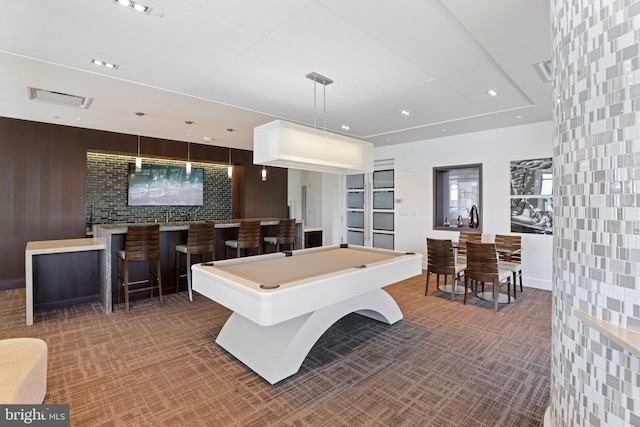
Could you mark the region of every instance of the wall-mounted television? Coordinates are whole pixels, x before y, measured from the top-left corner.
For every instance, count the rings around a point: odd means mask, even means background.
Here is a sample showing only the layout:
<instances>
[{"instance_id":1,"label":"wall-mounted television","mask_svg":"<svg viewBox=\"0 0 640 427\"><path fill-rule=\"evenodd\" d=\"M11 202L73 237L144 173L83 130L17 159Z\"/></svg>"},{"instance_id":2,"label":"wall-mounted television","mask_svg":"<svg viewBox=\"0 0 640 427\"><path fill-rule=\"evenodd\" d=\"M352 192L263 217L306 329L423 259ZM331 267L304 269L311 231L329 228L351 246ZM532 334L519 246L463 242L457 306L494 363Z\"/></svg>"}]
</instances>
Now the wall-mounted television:
<instances>
[{"instance_id":1,"label":"wall-mounted television","mask_svg":"<svg viewBox=\"0 0 640 427\"><path fill-rule=\"evenodd\" d=\"M186 176L186 170L184 166L171 166L165 165L143 164L141 170L136 172L134 163L130 163L128 170L128 206L198 206L203 205L204 187L204 168L193 168L189 177Z\"/></svg>"}]
</instances>

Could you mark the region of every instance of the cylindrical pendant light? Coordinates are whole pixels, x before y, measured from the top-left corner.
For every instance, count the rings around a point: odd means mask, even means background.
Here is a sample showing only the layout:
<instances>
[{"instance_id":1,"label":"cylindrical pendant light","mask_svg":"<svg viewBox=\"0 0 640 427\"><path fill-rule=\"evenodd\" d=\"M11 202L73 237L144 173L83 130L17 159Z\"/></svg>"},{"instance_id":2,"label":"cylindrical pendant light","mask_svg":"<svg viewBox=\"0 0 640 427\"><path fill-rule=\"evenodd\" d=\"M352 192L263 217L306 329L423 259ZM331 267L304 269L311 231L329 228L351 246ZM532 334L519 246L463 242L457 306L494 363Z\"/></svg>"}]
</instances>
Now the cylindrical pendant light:
<instances>
[{"instance_id":1,"label":"cylindrical pendant light","mask_svg":"<svg viewBox=\"0 0 640 427\"><path fill-rule=\"evenodd\" d=\"M135 170L136 172L140 172L142 167L142 159L140 156L140 137L138 134L137 147L137 156L135 160Z\"/></svg>"},{"instance_id":2,"label":"cylindrical pendant light","mask_svg":"<svg viewBox=\"0 0 640 427\"><path fill-rule=\"evenodd\" d=\"M261 173L261 178L263 182L266 181L267 176L267 172L265 167L264 164Z\"/></svg>"},{"instance_id":3,"label":"cylindrical pendant light","mask_svg":"<svg viewBox=\"0 0 640 427\"><path fill-rule=\"evenodd\" d=\"M188 180L191 174L192 165L190 161L190 142L188 142L188 159L186 163L186 176Z\"/></svg>"},{"instance_id":4,"label":"cylindrical pendant light","mask_svg":"<svg viewBox=\"0 0 640 427\"><path fill-rule=\"evenodd\" d=\"M229 149L229 157L228 174L228 178L232 178L233 171L233 167L231 161L231 149Z\"/></svg>"}]
</instances>

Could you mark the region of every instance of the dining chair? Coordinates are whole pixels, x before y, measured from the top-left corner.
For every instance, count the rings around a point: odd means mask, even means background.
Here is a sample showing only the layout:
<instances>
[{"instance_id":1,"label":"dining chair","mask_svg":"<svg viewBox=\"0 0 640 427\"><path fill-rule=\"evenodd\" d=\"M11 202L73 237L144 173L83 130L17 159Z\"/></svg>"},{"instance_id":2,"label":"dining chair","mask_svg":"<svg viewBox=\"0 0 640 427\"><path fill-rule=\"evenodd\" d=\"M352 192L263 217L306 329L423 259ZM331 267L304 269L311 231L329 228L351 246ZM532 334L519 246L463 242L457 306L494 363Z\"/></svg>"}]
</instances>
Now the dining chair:
<instances>
[{"instance_id":1,"label":"dining chair","mask_svg":"<svg viewBox=\"0 0 640 427\"><path fill-rule=\"evenodd\" d=\"M428 294L429 282L431 274L436 274L436 287L443 292L449 292L447 286L451 286L450 290L451 296L451 301L454 301L460 276L465 270L465 264L455 263L454 250L453 245L451 240L427 238L428 269L427 270L425 296ZM440 287L440 275L444 275L444 281L443 288ZM447 285L447 278L451 275L452 285ZM467 288L465 283L464 293L466 294Z\"/></svg>"},{"instance_id":2,"label":"dining chair","mask_svg":"<svg viewBox=\"0 0 640 427\"><path fill-rule=\"evenodd\" d=\"M499 268L505 270L512 272L513 290L513 296L516 297L516 284L519 282L521 292L523 292L521 255L522 251L521 242L521 236L496 234L495 238L495 242L499 257Z\"/></svg>"},{"instance_id":3,"label":"dining chair","mask_svg":"<svg viewBox=\"0 0 640 427\"><path fill-rule=\"evenodd\" d=\"M466 243L470 241L473 242L480 243L482 240L482 233L460 231L459 236L457 247L457 261L461 263L466 263L467 257L467 252Z\"/></svg>"},{"instance_id":4,"label":"dining chair","mask_svg":"<svg viewBox=\"0 0 640 427\"><path fill-rule=\"evenodd\" d=\"M507 285L507 302L511 303L511 295L510 291L511 281L511 272L498 269L498 257L495 243L485 243L467 242L467 263L465 273L465 288L469 287L468 281L473 282L473 288L476 296L484 299L488 299L484 292L482 296L477 293L477 286L480 281L483 287L488 283L492 283L493 291L491 299L494 303L494 311L498 311L498 305L500 301L500 286ZM466 299L467 295L465 291L463 304L466 304Z\"/></svg>"},{"instance_id":5,"label":"dining chair","mask_svg":"<svg viewBox=\"0 0 640 427\"><path fill-rule=\"evenodd\" d=\"M159 295L160 305L163 305L161 274L161 268L159 244L159 224L151 224L149 225L131 225L127 227L127 231L125 239L125 250L117 250L117 273L118 295L118 305L120 302L120 291L121 285L124 289L125 303L125 312L129 314L129 294L136 292L149 291L151 299L156 289ZM129 267L131 262L139 262L146 261L149 266L149 275L147 279L135 281L130 281ZM152 284L154 276L156 280L156 285ZM155 263L155 270L152 268Z\"/></svg>"},{"instance_id":6,"label":"dining chair","mask_svg":"<svg viewBox=\"0 0 640 427\"><path fill-rule=\"evenodd\" d=\"M181 277L186 277L189 300L193 301L192 283L191 268L193 255L199 255L201 260L204 261L205 255L210 255L210 261L215 259L215 227L214 222L191 222L189 225L186 244L181 244L175 245L175 261L176 283L176 294L179 290L180 282ZM182 269L181 262L181 254L186 254L186 266Z\"/></svg>"},{"instance_id":7,"label":"dining chair","mask_svg":"<svg viewBox=\"0 0 640 427\"><path fill-rule=\"evenodd\" d=\"M241 257L241 250L244 249L247 256L250 249L255 249L259 255L261 252L260 227L261 221L259 220L243 220L240 224L238 231L238 235L237 239L229 240L225 240L225 254L229 248L236 249L236 257Z\"/></svg>"},{"instance_id":8,"label":"dining chair","mask_svg":"<svg viewBox=\"0 0 640 427\"><path fill-rule=\"evenodd\" d=\"M296 219L294 218L292 219L280 219L279 221L277 235L275 236L265 236L263 239L265 244L276 245L276 252L280 252L281 246L284 245L288 245L288 248L291 250L295 249L295 229Z\"/></svg>"}]
</instances>

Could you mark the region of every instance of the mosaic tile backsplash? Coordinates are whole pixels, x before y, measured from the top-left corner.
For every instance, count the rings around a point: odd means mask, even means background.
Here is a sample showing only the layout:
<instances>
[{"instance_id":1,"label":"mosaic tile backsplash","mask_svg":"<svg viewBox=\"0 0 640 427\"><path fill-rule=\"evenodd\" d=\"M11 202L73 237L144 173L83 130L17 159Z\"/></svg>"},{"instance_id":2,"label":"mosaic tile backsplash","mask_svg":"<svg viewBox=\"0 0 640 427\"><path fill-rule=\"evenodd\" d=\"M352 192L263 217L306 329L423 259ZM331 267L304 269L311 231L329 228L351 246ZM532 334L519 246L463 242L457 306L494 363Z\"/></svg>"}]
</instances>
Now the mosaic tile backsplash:
<instances>
[{"instance_id":1,"label":"mosaic tile backsplash","mask_svg":"<svg viewBox=\"0 0 640 427\"><path fill-rule=\"evenodd\" d=\"M86 221L88 228L90 223L129 222L154 222L196 220L223 220L231 218L231 181L227 175L227 166L209 163L192 162L192 168L204 168L204 192L203 205L191 207L183 206L127 206L127 176L129 164L135 162L135 157L122 155L88 152L87 156L86 187ZM143 162L161 165L177 165L184 166L184 162L173 160L143 158Z\"/></svg>"},{"instance_id":2,"label":"mosaic tile backsplash","mask_svg":"<svg viewBox=\"0 0 640 427\"><path fill-rule=\"evenodd\" d=\"M554 249L551 420L553 426L640 426L640 359L576 317L579 311L633 331L640 331L640 61L640 1L623 0L577 1L550 0L552 46L554 113Z\"/></svg>"}]
</instances>

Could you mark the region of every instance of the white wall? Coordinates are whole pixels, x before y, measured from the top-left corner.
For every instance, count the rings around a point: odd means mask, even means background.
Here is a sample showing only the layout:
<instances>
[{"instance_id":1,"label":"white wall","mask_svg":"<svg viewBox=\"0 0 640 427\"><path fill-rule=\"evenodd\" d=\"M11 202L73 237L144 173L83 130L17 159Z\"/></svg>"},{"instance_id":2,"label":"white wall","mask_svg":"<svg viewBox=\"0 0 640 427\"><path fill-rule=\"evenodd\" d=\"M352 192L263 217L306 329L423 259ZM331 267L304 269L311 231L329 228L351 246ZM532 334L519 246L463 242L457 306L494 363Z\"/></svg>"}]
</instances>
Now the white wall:
<instances>
[{"instance_id":1,"label":"white wall","mask_svg":"<svg viewBox=\"0 0 640 427\"><path fill-rule=\"evenodd\" d=\"M402 201L396 204L396 220L395 249L424 253L426 266L426 237L457 239L457 231L433 231L433 167L478 163L483 163L483 239L491 242L495 234L510 234L510 161L553 156L552 143L552 122L532 124L376 148L375 159L395 159L395 198ZM344 236L344 180L340 175L322 174L321 200L308 198L308 210L318 210L322 212L321 224L324 228L324 244L340 243ZM552 266L552 237L532 234L522 234L523 254L523 276L525 285L551 290ZM301 186L300 182L292 183L300 174L289 174L290 186Z\"/></svg>"},{"instance_id":2,"label":"white wall","mask_svg":"<svg viewBox=\"0 0 640 427\"><path fill-rule=\"evenodd\" d=\"M496 234L510 234L510 161L552 156L552 122L545 122L532 125L513 127L377 148L375 152L376 158L393 158L395 162L395 198L403 201L396 205L396 248L423 253L426 259L426 237L457 239L459 233L452 231L433 231L433 167L479 163L483 164L483 190L482 213L483 240L491 242ZM526 285L550 290L552 273L552 237L532 234L522 234L523 254L523 278Z\"/></svg>"}]
</instances>

